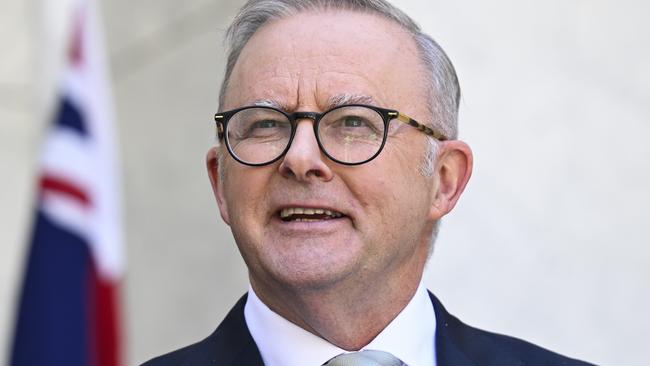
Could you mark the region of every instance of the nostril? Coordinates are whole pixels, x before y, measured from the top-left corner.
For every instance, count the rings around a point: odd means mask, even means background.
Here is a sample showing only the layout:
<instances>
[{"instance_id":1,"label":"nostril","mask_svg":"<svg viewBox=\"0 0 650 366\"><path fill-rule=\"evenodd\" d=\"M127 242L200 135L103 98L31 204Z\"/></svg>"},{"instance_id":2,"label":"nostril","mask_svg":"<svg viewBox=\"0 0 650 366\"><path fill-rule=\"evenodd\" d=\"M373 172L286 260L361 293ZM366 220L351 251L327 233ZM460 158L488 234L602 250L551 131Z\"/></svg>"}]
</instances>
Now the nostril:
<instances>
[{"instance_id":1,"label":"nostril","mask_svg":"<svg viewBox=\"0 0 650 366\"><path fill-rule=\"evenodd\" d=\"M322 180L329 180L332 173L328 165L322 160L320 155L312 156L307 154L303 155L295 154L295 152L290 151L284 158L278 168L280 174L286 178L301 180L317 179Z\"/></svg>"},{"instance_id":2,"label":"nostril","mask_svg":"<svg viewBox=\"0 0 650 366\"><path fill-rule=\"evenodd\" d=\"M288 178L295 178L296 176L293 170L284 162L282 162L279 167L279 170L280 174Z\"/></svg>"}]
</instances>

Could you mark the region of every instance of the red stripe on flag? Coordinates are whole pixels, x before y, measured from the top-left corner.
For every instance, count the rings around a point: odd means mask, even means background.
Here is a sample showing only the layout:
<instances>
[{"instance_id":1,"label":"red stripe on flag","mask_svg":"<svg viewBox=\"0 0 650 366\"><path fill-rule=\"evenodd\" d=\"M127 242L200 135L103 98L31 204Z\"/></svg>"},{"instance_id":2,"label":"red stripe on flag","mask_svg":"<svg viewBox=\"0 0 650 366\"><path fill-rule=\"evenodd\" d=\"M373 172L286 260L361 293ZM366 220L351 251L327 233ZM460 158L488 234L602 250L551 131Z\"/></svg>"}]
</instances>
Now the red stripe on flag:
<instances>
[{"instance_id":1,"label":"red stripe on flag","mask_svg":"<svg viewBox=\"0 0 650 366\"><path fill-rule=\"evenodd\" d=\"M88 194L82 189L74 184L62 179L49 175L44 175L40 181L40 187L42 192L54 192L62 194L72 198L76 200L84 206L89 207L91 203Z\"/></svg>"},{"instance_id":2,"label":"red stripe on flag","mask_svg":"<svg viewBox=\"0 0 650 366\"><path fill-rule=\"evenodd\" d=\"M119 322L118 290L115 284L100 277L93 264L92 278L90 282L91 289L90 290L91 317L90 321L92 340L93 360L91 360L91 365L98 366L118 366L121 364L120 359L121 352L119 338L120 335Z\"/></svg>"}]
</instances>

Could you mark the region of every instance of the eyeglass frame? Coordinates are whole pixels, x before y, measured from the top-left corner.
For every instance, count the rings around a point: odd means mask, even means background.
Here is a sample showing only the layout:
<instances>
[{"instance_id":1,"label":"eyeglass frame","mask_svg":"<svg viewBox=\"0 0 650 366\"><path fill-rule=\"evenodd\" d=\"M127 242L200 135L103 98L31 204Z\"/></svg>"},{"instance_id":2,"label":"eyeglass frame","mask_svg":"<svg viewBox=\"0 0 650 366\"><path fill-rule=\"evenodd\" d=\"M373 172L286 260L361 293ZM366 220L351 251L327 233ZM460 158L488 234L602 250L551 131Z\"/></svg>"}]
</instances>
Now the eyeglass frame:
<instances>
[{"instance_id":1,"label":"eyeglass frame","mask_svg":"<svg viewBox=\"0 0 650 366\"><path fill-rule=\"evenodd\" d=\"M314 135L318 144L320 151L331 160L339 164L350 166L362 165L376 158L382 151L386 143L388 135L389 125L392 120L396 120L410 126L415 128L421 132L437 140L442 141L448 140L444 135L438 132L408 116L393 109L389 109L363 104L344 104L332 108L321 113L298 111L291 113L287 113L275 107L250 105L227 111L216 113L214 119L216 123L218 138L224 142L229 153L237 162L247 166L256 167L269 165L279 160L286 155L292 144L297 129L298 121L304 119L309 119L313 121L313 125ZM381 116L384 123L384 131L382 139L382 143L377 152L369 158L363 161L353 163L341 161L331 156L323 146L318 134L318 126L323 116L331 112L344 107L364 107L373 110ZM252 163L241 160L232 150L229 141L225 132L229 121L236 113L253 108L269 109L280 113L288 119L291 125L291 133L286 148L275 158L267 162L261 163Z\"/></svg>"}]
</instances>

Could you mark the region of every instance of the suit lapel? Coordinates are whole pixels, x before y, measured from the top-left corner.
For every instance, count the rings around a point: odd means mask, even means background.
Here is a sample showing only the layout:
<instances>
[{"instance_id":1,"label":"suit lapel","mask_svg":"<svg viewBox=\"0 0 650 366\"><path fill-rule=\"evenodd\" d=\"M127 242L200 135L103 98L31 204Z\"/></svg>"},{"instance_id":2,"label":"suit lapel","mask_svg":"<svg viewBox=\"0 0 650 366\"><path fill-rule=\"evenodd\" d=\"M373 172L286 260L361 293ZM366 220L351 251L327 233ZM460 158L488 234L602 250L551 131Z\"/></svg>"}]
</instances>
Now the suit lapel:
<instances>
[{"instance_id":1,"label":"suit lapel","mask_svg":"<svg viewBox=\"0 0 650 366\"><path fill-rule=\"evenodd\" d=\"M436 348L437 366L519 366L525 364L514 354L509 352L503 340L499 343L496 339L509 339L523 345L524 342L492 333L485 332L462 323L459 319L448 313L438 299L429 292L430 297L434 307L436 318Z\"/></svg>"},{"instance_id":2,"label":"suit lapel","mask_svg":"<svg viewBox=\"0 0 650 366\"><path fill-rule=\"evenodd\" d=\"M457 319L449 314L437 298L429 291L429 295L435 311L436 321L436 336L435 341L437 366L473 366L477 365L468 356L463 349L462 342L458 340L456 336L459 325Z\"/></svg>"},{"instance_id":3,"label":"suit lapel","mask_svg":"<svg viewBox=\"0 0 650 366\"><path fill-rule=\"evenodd\" d=\"M195 366L233 366L237 365L258 366L264 366L261 356L245 322L244 311L247 295L244 295L231 310L215 332L201 343L203 347L185 364ZM461 322L447 311L435 296L430 292L428 292L435 311L436 321L436 350L437 366L475 366L479 365L473 361L473 345L476 341L472 335L471 328Z\"/></svg>"},{"instance_id":4,"label":"suit lapel","mask_svg":"<svg viewBox=\"0 0 650 366\"><path fill-rule=\"evenodd\" d=\"M233 366L237 365L264 366L258 349L247 327L244 316L244 307L248 295L244 295L231 310L216 330L207 338L198 344L198 348L184 364L190 366Z\"/></svg>"},{"instance_id":5,"label":"suit lapel","mask_svg":"<svg viewBox=\"0 0 650 366\"><path fill-rule=\"evenodd\" d=\"M434 295L429 293L436 315L436 352L437 366L478 366L477 360L481 360L481 364L508 365L518 364L515 360L487 346L485 337L479 331L464 324L448 312ZM258 366L264 365L258 349L247 327L244 316L244 311L247 295L243 295L212 335L198 344L191 357L186 360L182 365L201 366L233 366L237 365Z\"/></svg>"},{"instance_id":6,"label":"suit lapel","mask_svg":"<svg viewBox=\"0 0 650 366\"><path fill-rule=\"evenodd\" d=\"M521 365L521 361L504 352L495 346L487 333L466 325L448 312L434 295L429 292L436 316L436 354L437 366L459 366L496 365L500 366ZM248 295L244 295L233 308L215 331L209 337L195 345L194 352L182 364L188 366L234 366L238 365L257 366L264 365L258 349L247 327L243 311Z\"/></svg>"}]
</instances>

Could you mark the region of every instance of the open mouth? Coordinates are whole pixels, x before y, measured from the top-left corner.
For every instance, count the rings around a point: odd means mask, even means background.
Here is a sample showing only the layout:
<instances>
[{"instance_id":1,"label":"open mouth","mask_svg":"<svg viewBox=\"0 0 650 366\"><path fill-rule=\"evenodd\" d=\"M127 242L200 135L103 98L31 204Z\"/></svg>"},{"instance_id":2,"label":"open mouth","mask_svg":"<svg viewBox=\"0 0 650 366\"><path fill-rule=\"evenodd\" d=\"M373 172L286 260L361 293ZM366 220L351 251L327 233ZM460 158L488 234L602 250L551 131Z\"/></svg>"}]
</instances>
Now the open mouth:
<instances>
[{"instance_id":1,"label":"open mouth","mask_svg":"<svg viewBox=\"0 0 650 366\"><path fill-rule=\"evenodd\" d=\"M333 210L314 208L309 208L291 207L289 208L285 208L280 211L280 217L282 221L289 222L312 222L336 219L345 216L341 213Z\"/></svg>"}]
</instances>

